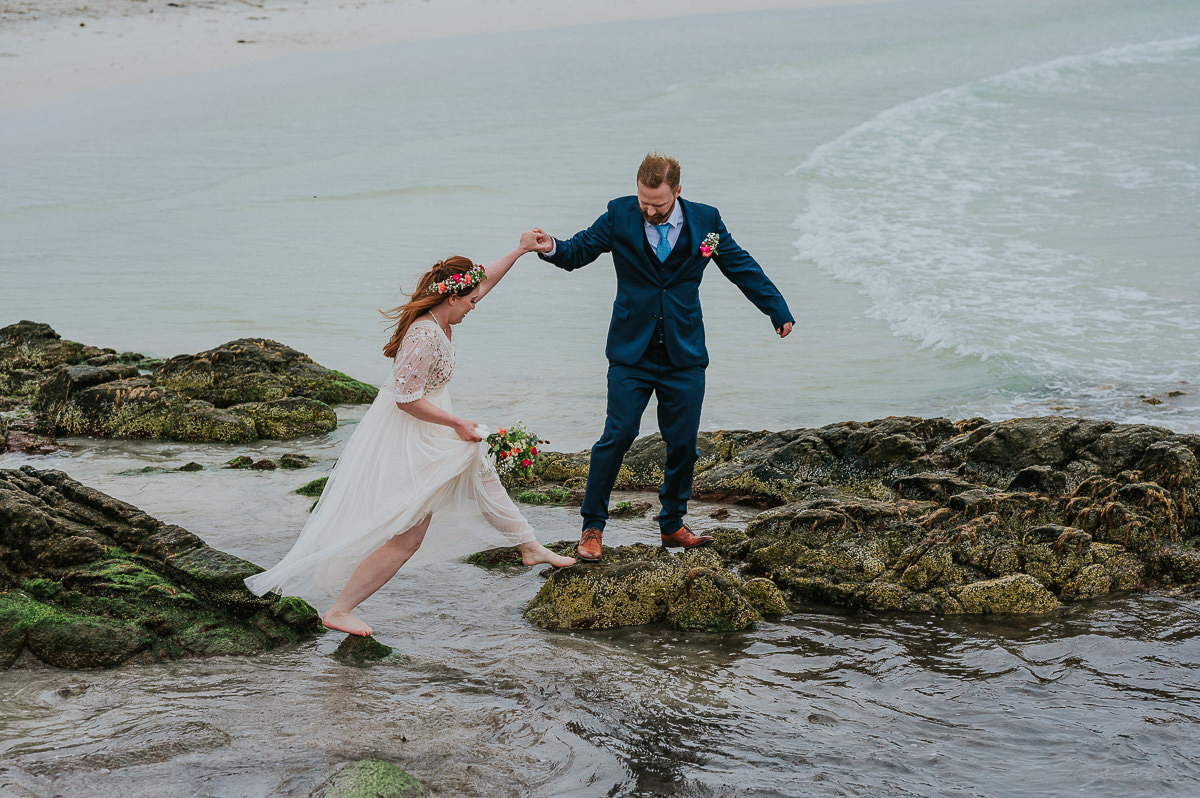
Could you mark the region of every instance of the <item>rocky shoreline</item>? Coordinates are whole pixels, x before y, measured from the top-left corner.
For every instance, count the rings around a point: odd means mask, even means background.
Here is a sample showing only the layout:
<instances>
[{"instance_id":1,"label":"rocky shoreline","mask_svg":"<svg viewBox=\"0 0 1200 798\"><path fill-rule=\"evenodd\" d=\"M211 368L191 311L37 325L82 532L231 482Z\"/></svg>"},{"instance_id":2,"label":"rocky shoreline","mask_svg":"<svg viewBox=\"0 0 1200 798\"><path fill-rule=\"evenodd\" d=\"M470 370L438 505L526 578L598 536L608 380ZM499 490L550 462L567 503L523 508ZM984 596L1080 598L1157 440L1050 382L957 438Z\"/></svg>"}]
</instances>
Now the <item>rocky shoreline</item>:
<instances>
[{"instance_id":1,"label":"rocky shoreline","mask_svg":"<svg viewBox=\"0 0 1200 798\"><path fill-rule=\"evenodd\" d=\"M525 610L528 621L545 629L595 629L658 623L685 630L738 631L806 606L932 614L1040 614L1113 593L1168 589L1194 595L1200 582L1200 438L1157 427L1063 417L1007 420L894 417L777 432L737 430L701 434L693 497L758 509L746 526L720 526L721 512L696 524L717 538L711 546L680 553L643 545L606 548L603 562L554 571ZM240 582L259 567L210 548L186 530L164 524L63 474L26 467L0 474L0 662L9 668L26 652L44 662L65 667L96 667L210 654L255 652L314 635L320 627L313 609L297 599L255 598ZM47 326L23 321L0 330L0 440L53 449L53 434L117 435L215 441L292 437L327 430L333 402L371 401L376 391L277 342L246 338L200 353L159 361L64 341ZM516 493L517 500L540 504L578 504L589 466L587 452L543 452L535 466L538 484ZM663 442L654 434L634 443L620 472L617 489L655 492L662 478ZM478 566L505 566L515 552L497 548L471 558ZM269 468L275 462L241 457L226 467ZM649 509L643 502L622 509L636 515ZM551 546L568 554L574 540ZM379 654L352 652L355 661Z\"/></svg>"},{"instance_id":2,"label":"rocky shoreline","mask_svg":"<svg viewBox=\"0 0 1200 798\"><path fill-rule=\"evenodd\" d=\"M324 632L316 610L298 598L250 594L241 580L263 569L212 547L187 530L155 519L135 507L79 483L60 471L25 468L0 471L0 668L14 667L26 655L48 665L76 669L111 667L128 663L168 661L188 657L255 653L312 638Z\"/></svg>"},{"instance_id":3,"label":"rocky shoreline","mask_svg":"<svg viewBox=\"0 0 1200 798\"><path fill-rule=\"evenodd\" d=\"M338 424L333 404L372 402L378 389L320 365L302 353L269 339L238 339L212 349L163 361L64 340L46 324L23 321L0 329L0 419L0 446L37 453L51 450L56 435L167 439L200 442L248 442L260 439L288 439L332 430Z\"/></svg>"},{"instance_id":4,"label":"rocky shoreline","mask_svg":"<svg viewBox=\"0 0 1200 798\"><path fill-rule=\"evenodd\" d=\"M1060 417L1028 418L998 422L896 417L777 432L725 431L702 435L693 496L764 508L745 528L707 528L717 539L711 547L673 555L655 547L606 547L604 563L554 572L527 609L526 618L544 628L604 628L664 621L680 629L749 629L784 606L817 605L859 610L941 614L1042 614L1072 603L1116 593L1169 589L1194 592L1200 581L1199 435L1178 435L1159 427ZM664 447L657 435L638 440L627 455L617 487L626 490L654 490L660 484ZM589 453L546 453L536 466L548 496L569 494L585 481Z\"/></svg>"}]
</instances>

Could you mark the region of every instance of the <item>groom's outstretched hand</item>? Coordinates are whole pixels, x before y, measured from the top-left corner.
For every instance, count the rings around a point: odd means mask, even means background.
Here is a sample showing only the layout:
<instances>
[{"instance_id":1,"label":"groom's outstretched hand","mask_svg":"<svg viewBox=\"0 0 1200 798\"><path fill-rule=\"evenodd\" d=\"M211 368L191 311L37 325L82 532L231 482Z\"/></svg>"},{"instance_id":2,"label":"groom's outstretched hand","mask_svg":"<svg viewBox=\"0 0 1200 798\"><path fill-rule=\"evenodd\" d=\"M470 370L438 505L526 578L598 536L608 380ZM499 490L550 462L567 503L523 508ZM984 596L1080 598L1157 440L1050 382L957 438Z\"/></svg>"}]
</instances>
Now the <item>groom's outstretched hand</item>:
<instances>
[{"instance_id":1,"label":"groom's outstretched hand","mask_svg":"<svg viewBox=\"0 0 1200 798\"><path fill-rule=\"evenodd\" d=\"M788 336L792 330L793 326L793 322L786 322L776 330L780 338L784 338Z\"/></svg>"}]
</instances>

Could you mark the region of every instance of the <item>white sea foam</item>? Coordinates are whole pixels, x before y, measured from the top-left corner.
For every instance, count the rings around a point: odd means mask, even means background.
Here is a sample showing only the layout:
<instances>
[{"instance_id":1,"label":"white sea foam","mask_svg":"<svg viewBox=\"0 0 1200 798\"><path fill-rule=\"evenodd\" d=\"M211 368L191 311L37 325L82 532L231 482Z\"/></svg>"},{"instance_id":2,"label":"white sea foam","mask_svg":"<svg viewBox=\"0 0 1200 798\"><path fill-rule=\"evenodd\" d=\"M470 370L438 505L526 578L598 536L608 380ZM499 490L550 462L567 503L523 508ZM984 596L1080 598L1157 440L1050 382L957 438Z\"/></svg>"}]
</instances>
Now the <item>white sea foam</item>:
<instances>
[{"instance_id":1,"label":"white sea foam","mask_svg":"<svg viewBox=\"0 0 1200 798\"><path fill-rule=\"evenodd\" d=\"M1041 393L1077 392L1099 380L1127 385L1160 384L1196 376L1200 346L1200 304L1195 303L1200 278L1188 263L1160 254L1147 262L1130 251L1139 237L1183 236L1194 243L1197 228L1180 228L1173 214L1197 197L1197 141L1185 110L1177 117L1146 113L1138 104L1150 91L1155 109L1172 107L1170 93L1195 91L1192 77L1200 57L1200 37L1189 36L1058 58L946 89L900 104L816 148L792 173L807 185L807 208L796 220L798 254L835 278L859 284L870 301L869 315L887 322L896 336L985 361L1015 385L1030 381Z\"/></svg>"}]
</instances>

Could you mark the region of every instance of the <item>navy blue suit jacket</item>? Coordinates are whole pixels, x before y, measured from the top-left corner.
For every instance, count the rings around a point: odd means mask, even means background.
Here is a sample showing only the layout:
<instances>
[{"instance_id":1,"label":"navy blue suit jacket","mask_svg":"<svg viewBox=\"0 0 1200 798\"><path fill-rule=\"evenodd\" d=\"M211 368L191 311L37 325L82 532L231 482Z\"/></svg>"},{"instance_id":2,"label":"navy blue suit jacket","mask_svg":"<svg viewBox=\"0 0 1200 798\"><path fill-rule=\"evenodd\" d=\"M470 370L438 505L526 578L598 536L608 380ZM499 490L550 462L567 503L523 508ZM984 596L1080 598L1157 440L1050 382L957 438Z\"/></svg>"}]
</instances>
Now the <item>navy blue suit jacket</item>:
<instances>
[{"instance_id":1,"label":"navy blue suit jacket","mask_svg":"<svg viewBox=\"0 0 1200 798\"><path fill-rule=\"evenodd\" d=\"M677 367L707 366L709 362L698 290L706 267L712 261L777 328L794 320L784 299L754 259L733 240L715 207L679 199L685 221L678 240L666 262L660 262L649 246L636 195L611 200L606 211L591 226L565 241L556 239L557 248L553 255L540 257L563 269L573 270L589 264L605 252L611 252L617 276L617 289L605 352L610 362L634 366L644 356L659 320L663 322L666 348L672 364ZM710 232L719 236L716 254L710 258L700 254L700 245Z\"/></svg>"}]
</instances>

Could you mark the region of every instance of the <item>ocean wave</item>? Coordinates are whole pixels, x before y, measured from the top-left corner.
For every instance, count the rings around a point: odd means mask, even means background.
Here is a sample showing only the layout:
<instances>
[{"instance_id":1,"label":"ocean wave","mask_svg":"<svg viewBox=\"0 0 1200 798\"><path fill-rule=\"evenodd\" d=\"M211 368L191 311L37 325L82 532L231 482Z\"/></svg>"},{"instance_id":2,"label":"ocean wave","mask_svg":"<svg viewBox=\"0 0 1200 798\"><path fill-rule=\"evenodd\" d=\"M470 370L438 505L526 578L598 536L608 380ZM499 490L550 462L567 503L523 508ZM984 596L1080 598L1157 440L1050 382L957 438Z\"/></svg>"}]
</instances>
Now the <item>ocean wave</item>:
<instances>
[{"instance_id":1,"label":"ocean wave","mask_svg":"<svg viewBox=\"0 0 1200 798\"><path fill-rule=\"evenodd\" d=\"M1040 381L1163 383L1196 375L1200 338L1200 276L1183 259L1198 246L1196 224L1181 224L1180 208L1193 207L1200 192L1199 158L1193 125L1198 108L1193 89L1195 64L1200 61L1200 36L1187 36L1062 57L956 86L903 103L817 147L791 174L805 182L807 207L795 220L797 254L837 279L858 284L869 301L868 316L888 322L894 334L927 347L986 361L1002 376Z\"/></svg>"}]
</instances>

